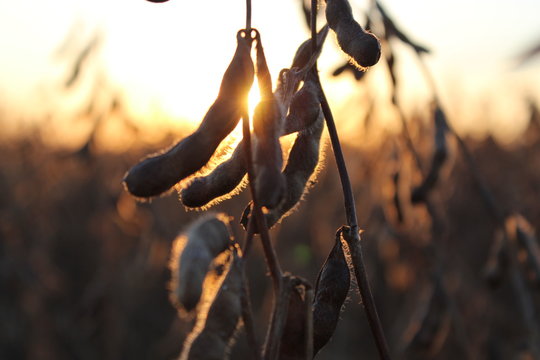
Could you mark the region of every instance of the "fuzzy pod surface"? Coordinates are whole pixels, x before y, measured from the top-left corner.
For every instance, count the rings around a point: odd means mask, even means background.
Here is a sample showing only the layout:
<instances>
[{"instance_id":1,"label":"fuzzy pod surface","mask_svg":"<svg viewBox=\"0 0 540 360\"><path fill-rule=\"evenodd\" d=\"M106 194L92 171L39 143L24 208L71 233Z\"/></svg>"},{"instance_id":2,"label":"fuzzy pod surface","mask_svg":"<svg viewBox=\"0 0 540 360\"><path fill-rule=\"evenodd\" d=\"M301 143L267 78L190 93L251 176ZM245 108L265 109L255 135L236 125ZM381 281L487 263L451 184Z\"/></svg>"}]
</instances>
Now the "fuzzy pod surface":
<instances>
[{"instance_id":1,"label":"fuzzy pod surface","mask_svg":"<svg viewBox=\"0 0 540 360\"><path fill-rule=\"evenodd\" d=\"M350 56L352 61L360 67L364 68L375 65L379 60L381 53L381 48L380 43L376 36L371 33L365 31L353 18L351 6L347 0L326 0L326 18L329 26L336 34L338 43L342 50Z\"/></svg>"},{"instance_id":2,"label":"fuzzy pod surface","mask_svg":"<svg viewBox=\"0 0 540 360\"><path fill-rule=\"evenodd\" d=\"M312 40L308 39L300 45L295 53L291 67L291 68L302 68L307 65L309 61L312 56ZM317 50L315 56L318 56L322 50L322 46L325 40L329 30L328 26L324 26L317 34Z\"/></svg>"},{"instance_id":3,"label":"fuzzy pod surface","mask_svg":"<svg viewBox=\"0 0 540 360\"><path fill-rule=\"evenodd\" d=\"M286 360L305 359L305 345L304 347L306 333L305 329L306 319L306 309L305 300L303 295L304 289L299 286L293 288L289 298L287 316L281 340L280 352L279 359Z\"/></svg>"},{"instance_id":4,"label":"fuzzy pod surface","mask_svg":"<svg viewBox=\"0 0 540 360\"><path fill-rule=\"evenodd\" d=\"M349 291L350 283L350 272L344 254L341 241L341 234L337 233L335 244L322 267L317 279L313 307L313 311L314 355L323 347L324 347L334 333L338 322L341 309Z\"/></svg>"},{"instance_id":5,"label":"fuzzy pod surface","mask_svg":"<svg viewBox=\"0 0 540 360\"><path fill-rule=\"evenodd\" d=\"M171 266L172 274L172 295L173 302L179 304L188 312L192 311L197 305L201 297L204 281L211 263L218 255L228 249L231 244L230 235L228 225L228 218L223 214L211 214L201 218L194 223L180 236L175 241L175 246L182 246L176 243L186 242L182 249L178 249L179 253L173 255Z\"/></svg>"},{"instance_id":6,"label":"fuzzy pod surface","mask_svg":"<svg viewBox=\"0 0 540 360\"><path fill-rule=\"evenodd\" d=\"M240 295L242 290L242 271L240 261L240 257L235 249L232 253L232 259L227 273L208 311L205 315L206 319L202 328L197 330L198 332L189 338L180 357L181 360L193 360L197 359L212 360L219 360L228 358L230 347L234 340L234 336L239 325L242 310L241 299Z\"/></svg>"},{"instance_id":7,"label":"fuzzy pod surface","mask_svg":"<svg viewBox=\"0 0 540 360\"><path fill-rule=\"evenodd\" d=\"M279 206L271 210L265 215L268 227L272 226L282 218L287 213L297 205L306 191L306 187L309 180L313 174L319 162L320 139L324 126L324 119L320 112L318 121L309 129L299 132L291 149L286 166L283 172L286 183L286 188L284 200Z\"/></svg>"},{"instance_id":8,"label":"fuzzy pod surface","mask_svg":"<svg viewBox=\"0 0 540 360\"><path fill-rule=\"evenodd\" d=\"M291 124L289 130L301 124L309 123L309 127L299 131L294 143L290 151L286 166L282 173L285 180L285 190L282 202L277 206L266 213L265 218L269 228L276 224L278 221L297 205L306 191L308 181L312 176L319 162L320 144L321 135L324 128L324 118L318 102L313 101L312 109L305 109L301 121L297 118L291 118ZM241 219L241 223L247 230L247 225L251 211L251 205L248 205L244 211ZM304 109L306 104L300 104ZM319 98L313 97L314 101Z\"/></svg>"},{"instance_id":9,"label":"fuzzy pod surface","mask_svg":"<svg viewBox=\"0 0 540 360\"><path fill-rule=\"evenodd\" d=\"M255 190L259 204L270 209L276 207L282 200L285 189L285 180L281 172L283 163L281 146L279 140L282 133L282 128L285 114L281 104L272 92L271 78L266 61L260 37L257 38L257 75L261 96L261 100L255 109L253 117L254 139L254 150Z\"/></svg>"},{"instance_id":10,"label":"fuzzy pod surface","mask_svg":"<svg viewBox=\"0 0 540 360\"><path fill-rule=\"evenodd\" d=\"M219 165L207 175L194 178L191 183L181 190L181 201L187 207L193 208L202 207L208 204L215 199L230 193L238 186L246 174L245 155L244 143L242 140L237 146L230 158L223 162Z\"/></svg>"},{"instance_id":11,"label":"fuzzy pod surface","mask_svg":"<svg viewBox=\"0 0 540 360\"><path fill-rule=\"evenodd\" d=\"M237 35L237 50L223 77L218 96L206 114L197 130L164 153L148 157L130 169L123 180L128 191L136 197L151 197L159 195L165 192L183 179L196 172L206 165L223 139L234 129L245 110L247 95L254 79L254 67L250 53L251 48L250 40L242 36L242 30Z\"/></svg>"},{"instance_id":12,"label":"fuzzy pod surface","mask_svg":"<svg viewBox=\"0 0 540 360\"><path fill-rule=\"evenodd\" d=\"M306 130L312 126L318 120L321 110L319 105L320 103L319 88L315 80L309 75L304 82L303 86L294 94L291 103L284 125L283 133L288 134L296 132Z\"/></svg>"}]
</instances>

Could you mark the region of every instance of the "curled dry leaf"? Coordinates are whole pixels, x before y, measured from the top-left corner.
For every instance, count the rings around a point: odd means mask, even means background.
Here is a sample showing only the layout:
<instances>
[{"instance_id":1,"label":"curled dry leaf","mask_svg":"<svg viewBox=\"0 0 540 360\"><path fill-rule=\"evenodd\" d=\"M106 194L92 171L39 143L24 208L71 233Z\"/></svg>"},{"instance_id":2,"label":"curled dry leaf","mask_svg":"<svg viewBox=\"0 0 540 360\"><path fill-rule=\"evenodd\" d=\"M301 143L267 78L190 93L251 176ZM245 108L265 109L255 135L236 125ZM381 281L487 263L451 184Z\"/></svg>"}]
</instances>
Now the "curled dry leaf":
<instances>
[{"instance_id":1,"label":"curled dry leaf","mask_svg":"<svg viewBox=\"0 0 540 360\"><path fill-rule=\"evenodd\" d=\"M335 244L322 267L317 279L313 307L314 355L323 347L324 347L334 333L338 322L341 309L349 291L350 283L350 274L343 250L341 239L341 230L336 235Z\"/></svg>"},{"instance_id":2,"label":"curled dry leaf","mask_svg":"<svg viewBox=\"0 0 540 360\"><path fill-rule=\"evenodd\" d=\"M207 313L199 313L196 326L190 335L186 339L182 353L180 357L181 360L193 360L197 359L212 360L220 360L228 358L228 353L234 341L234 337L240 323L240 318L242 309L241 302L242 278L241 259L238 253L239 249L235 248L232 252L229 268L221 285Z\"/></svg>"},{"instance_id":3,"label":"curled dry leaf","mask_svg":"<svg viewBox=\"0 0 540 360\"><path fill-rule=\"evenodd\" d=\"M211 263L218 255L228 249L231 244L230 234L228 227L228 217L223 214L210 214L199 219L194 223L182 234L176 239L173 245L173 251L171 261L172 280L171 297L174 304L179 305L188 312L194 309L197 305L201 297L204 281Z\"/></svg>"},{"instance_id":4,"label":"curled dry leaf","mask_svg":"<svg viewBox=\"0 0 540 360\"><path fill-rule=\"evenodd\" d=\"M447 157L448 153L446 139L446 135L448 128L445 115L441 108L438 105L435 110L434 120L435 124L435 147L430 169L429 170L422 183L412 191L411 198L411 202L416 203L425 202L428 194L435 186L439 177L440 171Z\"/></svg>"},{"instance_id":5,"label":"curled dry leaf","mask_svg":"<svg viewBox=\"0 0 540 360\"><path fill-rule=\"evenodd\" d=\"M336 33L338 43L342 50L350 56L352 62L360 68L364 68L375 65L379 60L381 53L380 41L371 33L364 31L360 25L353 18L351 6L347 0L326 0L326 16L328 24L332 30Z\"/></svg>"},{"instance_id":6,"label":"curled dry leaf","mask_svg":"<svg viewBox=\"0 0 540 360\"><path fill-rule=\"evenodd\" d=\"M234 129L242 115L246 106L247 95L254 79L254 69L250 54L251 40L247 38L242 29L237 35L237 50L223 77L219 93L217 98L208 111L198 129L193 133L162 154L150 156L131 168L125 177L124 182L129 192L137 197L150 197L159 195L168 190L178 182L199 170L207 163L223 139Z\"/></svg>"}]
</instances>

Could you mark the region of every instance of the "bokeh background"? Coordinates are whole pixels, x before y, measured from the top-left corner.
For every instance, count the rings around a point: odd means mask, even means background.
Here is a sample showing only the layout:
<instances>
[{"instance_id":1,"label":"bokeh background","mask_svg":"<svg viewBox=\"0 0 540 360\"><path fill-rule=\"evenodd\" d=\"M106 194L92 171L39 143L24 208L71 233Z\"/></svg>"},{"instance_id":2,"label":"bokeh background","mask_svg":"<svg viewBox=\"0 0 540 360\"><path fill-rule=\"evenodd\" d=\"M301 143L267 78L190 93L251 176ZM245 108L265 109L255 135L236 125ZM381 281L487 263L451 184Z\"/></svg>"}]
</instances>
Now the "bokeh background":
<instances>
[{"instance_id":1,"label":"bokeh background","mask_svg":"<svg viewBox=\"0 0 540 360\"><path fill-rule=\"evenodd\" d=\"M175 193L142 204L124 192L121 181L126 171L146 154L165 148L195 129L217 94L221 77L234 50L236 31L244 25L244 1L223 1L150 3L145 1L0 1L0 303L0 359L175 359L193 323L179 318L168 299L169 255L172 239L201 212L185 210ZM392 87L387 67L382 61L357 82L349 71L335 77L331 73L347 61L330 34L318 66L340 131L356 198L367 266L383 324L395 358L426 359L535 359L534 341L539 339L539 278L523 265L528 255L521 250L497 283L486 280L486 266L499 236L498 225L484 205L471 173L453 139L449 139L449 156L431 198L441 222L433 234L433 222L425 206L410 203L410 191L421 179L404 141L399 114L391 103ZM540 226L540 61L540 56L525 55L540 42L539 3L533 0L452 2L386 0L383 4L399 26L412 38L432 50L424 58L449 122L465 140L475 159L476 168L505 213L519 213L534 228ZM316 182L300 207L271 233L284 269L313 282L333 242L335 230L345 222L341 189L329 142L325 133L325 160ZM422 161L428 166L433 149L432 87L413 52L405 44L392 41L398 81L397 96ZM297 46L309 36L300 1L253 2L253 26L260 29L272 75L289 66ZM318 354L320 359L376 358L375 348L357 292L353 288L332 342ZM272 295L259 245L248 263L259 338L263 338ZM245 191L213 207L238 219L250 198ZM369 1L352 1L357 20L364 25ZM245 358L246 340L241 332L231 358ZM403 220L398 218L394 198L400 197ZM243 240L243 230L234 222L235 236ZM254 105L257 91L249 96Z\"/></svg>"}]
</instances>

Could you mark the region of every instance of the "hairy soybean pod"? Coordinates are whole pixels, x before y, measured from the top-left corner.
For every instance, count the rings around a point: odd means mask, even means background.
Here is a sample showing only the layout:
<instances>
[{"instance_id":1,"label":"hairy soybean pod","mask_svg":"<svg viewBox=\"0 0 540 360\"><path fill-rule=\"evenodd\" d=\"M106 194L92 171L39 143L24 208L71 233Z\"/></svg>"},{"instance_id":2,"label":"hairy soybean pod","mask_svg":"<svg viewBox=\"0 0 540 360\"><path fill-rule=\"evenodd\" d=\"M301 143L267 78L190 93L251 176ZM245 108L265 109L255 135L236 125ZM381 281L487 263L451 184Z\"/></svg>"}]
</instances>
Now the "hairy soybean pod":
<instances>
[{"instance_id":1,"label":"hairy soybean pod","mask_svg":"<svg viewBox=\"0 0 540 360\"><path fill-rule=\"evenodd\" d=\"M305 359L306 347L302 346L305 342L305 338L306 332L305 328L306 322L306 308L304 296L305 289L301 286L297 286L292 288L292 291L290 295L286 319L281 341L279 360L296 360Z\"/></svg>"},{"instance_id":2,"label":"hairy soybean pod","mask_svg":"<svg viewBox=\"0 0 540 360\"><path fill-rule=\"evenodd\" d=\"M307 129L313 125L318 119L321 112L320 105L319 89L315 81L308 75L301 89L295 93L292 99L290 108L284 124L284 133L288 134Z\"/></svg>"},{"instance_id":3,"label":"hairy soybean pod","mask_svg":"<svg viewBox=\"0 0 540 360\"><path fill-rule=\"evenodd\" d=\"M300 68L300 69L307 65L312 55L312 50L311 39L308 39L301 44L298 48L295 54L292 62L291 69L295 67ZM326 24L317 34L317 47L316 56L318 57L322 50L322 46L326 38L329 29Z\"/></svg>"},{"instance_id":4,"label":"hairy soybean pod","mask_svg":"<svg viewBox=\"0 0 540 360\"><path fill-rule=\"evenodd\" d=\"M447 157L446 133L448 129L445 116L440 107L436 107L434 118L435 124L435 148L430 168L426 176L421 184L412 191L411 198L412 203L419 203L425 201L428 194L434 187L439 177L440 171Z\"/></svg>"},{"instance_id":5,"label":"hairy soybean pod","mask_svg":"<svg viewBox=\"0 0 540 360\"><path fill-rule=\"evenodd\" d=\"M198 359L211 360L219 360L226 359L231 346L234 340L234 336L239 325L242 308L241 302L242 274L240 258L235 249L232 253L232 260L228 271L209 309L207 314L201 315L207 317L202 329L195 329L195 333L190 335L186 341L184 348L180 357L181 360L194 360Z\"/></svg>"},{"instance_id":6,"label":"hairy soybean pod","mask_svg":"<svg viewBox=\"0 0 540 360\"><path fill-rule=\"evenodd\" d=\"M246 173L244 144L242 140L237 146L231 157L219 165L211 172L205 176L197 177L181 191L181 200L184 205L191 208L203 207L215 199L230 193L239 185Z\"/></svg>"},{"instance_id":7,"label":"hairy soybean pod","mask_svg":"<svg viewBox=\"0 0 540 360\"><path fill-rule=\"evenodd\" d=\"M246 98L254 78L254 68L250 53L250 40L245 37L246 33L242 30L237 33L237 50L223 77L218 96L208 111L198 129L192 134L182 140L166 152L146 158L129 170L124 179L124 183L131 194L140 197L150 197L159 195L168 190L178 182L202 168L209 160L222 140L235 128L246 106Z\"/></svg>"},{"instance_id":8,"label":"hairy soybean pod","mask_svg":"<svg viewBox=\"0 0 540 360\"><path fill-rule=\"evenodd\" d=\"M337 232L335 244L322 267L317 279L313 307L314 355L329 341L335 330L338 322L341 309L349 291L350 283L350 275L348 266L343 251L341 240L341 232Z\"/></svg>"},{"instance_id":9,"label":"hairy soybean pod","mask_svg":"<svg viewBox=\"0 0 540 360\"><path fill-rule=\"evenodd\" d=\"M299 203L307 189L306 185L313 174L319 161L320 140L322 132L324 128L324 118L317 103L318 114L317 115L317 121L308 128L299 132L290 151L286 166L283 172L285 183L285 191L283 201L276 207L272 209L265 214L266 223L269 228L276 224L277 222ZM247 224L249 219L251 208L249 204L243 213L240 223L247 229Z\"/></svg>"},{"instance_id":10,"label":"hairy soybean pod","mask_svg":"<svg viewBox=\"0 0 540 360\"><path fill-rule=\"evenodd\" d=\"M201 297L203 283L210 265L214 259L231 245L227 216L223 214L213 214L202 217L190 226L185 233L178 237L175 241L171 264L172 278L172 293L171 297L174 303L178 303L188 312L194 309L197 305Z\"/></svg>"},{"instance_id":11,"label":"hairy soybean pod","mask_svg":"<svg viewBox=\"0 0 540 360\"><path fill-rule=\"evenodd\" d=\"M326 0L326 16L328 24L332 30L336 33L338 43L342 50L350 56L355 65L363 68L375 65L378 61L381 55L380 42L372 33L365 32L359 24L353 18L351 6L347 0Z\"/></svg>"},{"instance_id":12,"label":"hairy soybean pod","mask_svg":"<svg viewBox=\"0 0 540 360\"><path fill-rule=\"evenodd\" d=\"M285 180L281 172L283 162L281 146L279 140L282 133L282 128L284 117L284 110L281 105L272 92L272 87L270 74L268 69L260 37L257 37L257 75L262 99L256 107L253 118L253 125L255 137L254 146L255 184L255 190L259 204L270 209L276 207L282 200L285 187Z\"/></svg>"},{"instance_id":13,"label":"hairy soybean pod","mask_svg":"<svg viewBox=\"0 0 540 360\"><path fill-rule=\"evenodd\" d=\"M318 120L311 128L299 132L289 154L287 164L283 172L286 183L286 189L284 201L277 207L271 210L265 215L268 227L272 226L282 218L287 213L296 206L301 199L306 190L306 184L314 172L319 160L320 139L324 125L324 120L322 113Z\"/></svg>"}]
</instances>

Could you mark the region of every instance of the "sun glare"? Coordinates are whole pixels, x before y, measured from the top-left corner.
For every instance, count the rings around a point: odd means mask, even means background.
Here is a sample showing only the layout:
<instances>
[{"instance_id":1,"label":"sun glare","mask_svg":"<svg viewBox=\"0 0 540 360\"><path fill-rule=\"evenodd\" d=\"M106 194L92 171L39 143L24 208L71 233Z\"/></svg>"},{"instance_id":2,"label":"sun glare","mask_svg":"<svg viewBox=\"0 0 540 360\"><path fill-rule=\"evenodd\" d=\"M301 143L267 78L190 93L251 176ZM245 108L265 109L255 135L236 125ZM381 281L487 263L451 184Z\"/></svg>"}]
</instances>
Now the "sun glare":
<instances>
[{"instance_id":1,"label":"sun glare","mask_svg":"<svg viewBox=\"0 0 540 360\"><path fill-rule=\"evenodd\" d=\"M255 80L248 95L248 109L250 118L253 119L254 112L257 105L260 101L261 99L257 79L255 79Z\"/></svg>"}]
</instances>

